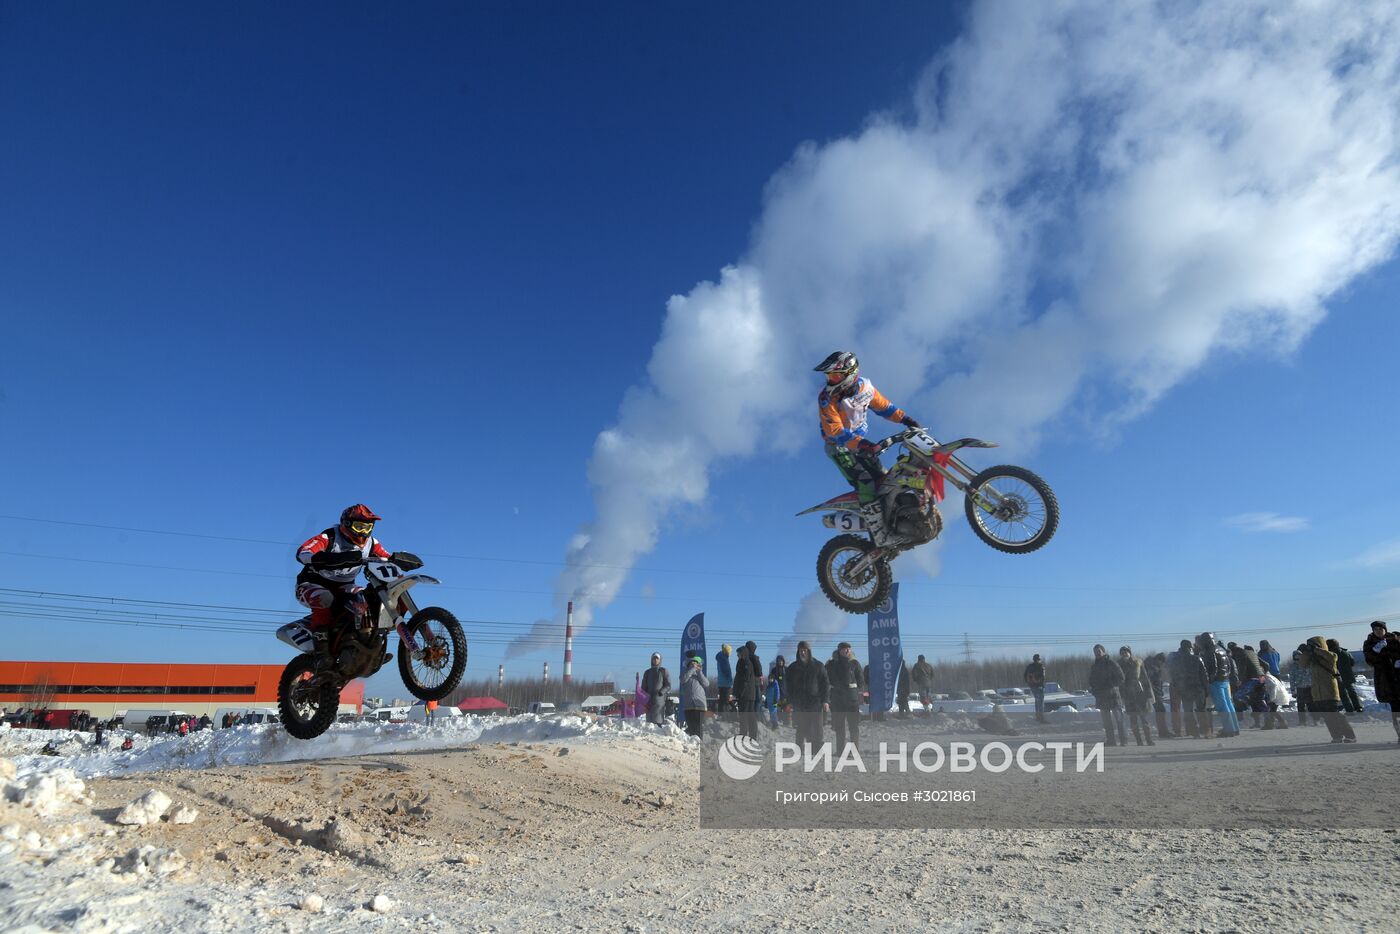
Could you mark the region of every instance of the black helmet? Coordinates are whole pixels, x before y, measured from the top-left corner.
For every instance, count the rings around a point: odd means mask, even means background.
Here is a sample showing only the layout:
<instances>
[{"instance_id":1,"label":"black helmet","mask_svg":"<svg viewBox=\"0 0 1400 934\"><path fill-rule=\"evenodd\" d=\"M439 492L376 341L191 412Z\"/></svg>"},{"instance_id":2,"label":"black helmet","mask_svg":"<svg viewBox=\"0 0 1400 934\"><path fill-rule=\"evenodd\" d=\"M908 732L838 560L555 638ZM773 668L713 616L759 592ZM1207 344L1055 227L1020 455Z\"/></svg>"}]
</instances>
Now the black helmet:
<instances>
[{"instance_id":1,"label":"black helmet","mask_svg":"<svg viewBox=\"0 0 1400 934\"><path fill-rule=\"evenodd\" d=\"M813 369L814 371L826 374L828 391L836 395L842 395L854 385L859 373L859 361L854 353L846 351L837 351L832 353Z\"/></svg>"}]
</instances>

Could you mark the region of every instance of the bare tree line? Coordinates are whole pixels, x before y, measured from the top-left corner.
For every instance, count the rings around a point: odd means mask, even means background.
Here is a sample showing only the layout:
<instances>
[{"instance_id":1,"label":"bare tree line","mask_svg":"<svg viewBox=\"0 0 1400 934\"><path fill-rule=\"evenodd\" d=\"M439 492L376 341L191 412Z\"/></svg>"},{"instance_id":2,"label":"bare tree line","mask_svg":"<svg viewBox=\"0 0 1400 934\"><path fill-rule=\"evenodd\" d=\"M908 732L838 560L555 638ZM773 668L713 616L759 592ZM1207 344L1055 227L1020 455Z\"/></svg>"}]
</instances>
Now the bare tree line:
<instances>
[{"instance_id":1,"label":"bare tree line","mask_svg":"<svg viewBox=\"0 0 1400 934\"><path fill-rule=\"evenodd\" d=\"M541 678L507 679L499 687L496 678L465 681L444 700L443 704L456 705L467 697L492 697L513 708L525 709L530 703L538 701L558 704L562 702L580 702L592 695L608 695L616 693L612 682L600 682L576 680L567 685L558 679L545 680ZM629 694L632 689L630 685L625 689Z\"/></svg>"},{"instance_id":2,"label":"bare tree line","mask_svg":"<svg viewBox=\"0 0 1400 934\"><path fill-rule=\"evenodd\" d=\"M580 702L589 696L609 694L626 695L633 691L633 684L577 680L566 686L560 679L508 678L499 686L495 678L466 681L443 702L454 705L469 697L487 696L496 698L512 708L525 709L531 702ZM936 659L930 661L934 668L933 690L938 693L961 692L1024 686L1024 672L1032 657L1028 654L1022 657L1005 657L978 659ZM1048 681L1057 682L1065 691L1088 690L1093 657L1090 653L1052 655L1041 653ZM1142 659L1161 650L1169 655L1174 649L1154 649L1137 652ZM679 690L678 672L671 671L673 689ZM1108 646L1112 657L1117 658L1117 646ZM916 657L905 658L908 664L913 665Z\"/></svg>"}]
</instances>

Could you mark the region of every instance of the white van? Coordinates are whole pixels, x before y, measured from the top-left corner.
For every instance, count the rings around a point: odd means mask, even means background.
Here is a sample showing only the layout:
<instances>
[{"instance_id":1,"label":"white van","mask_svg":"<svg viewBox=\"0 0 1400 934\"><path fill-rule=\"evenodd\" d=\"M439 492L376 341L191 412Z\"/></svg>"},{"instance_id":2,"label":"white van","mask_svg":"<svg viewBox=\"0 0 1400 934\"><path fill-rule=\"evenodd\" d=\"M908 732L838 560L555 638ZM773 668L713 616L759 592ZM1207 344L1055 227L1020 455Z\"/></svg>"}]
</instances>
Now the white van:
<instances>
[{"instance_id":1,"label":"white van","mask_svg":"<svg viewBox=\"0 0 1400 934\"><path fill-rule=\"evenodd\" d=\"M406 706L384 707L368 712L366 716L382 722L404 722L408 720L411 708Z\"/></svg>"},{"instance_id":2,"label":"white van","mask_svg":"<svg viewBox=\"0 0 1400 934\"><path fill-rule=\"evenodd\" d=\"M171 731L180 721L189 719L191 715L186 711L175 709L130 709L124 722L124 727L131 731L161 733Z\"/></svg>"},{"instance_id":3,"label":"white van","mask_svg":"<svg viewBox=\"0 0 1400 934\"><path fill-rule=\"evenodd\" d=\"M457 718L463 716L462 712L457 707L449 705L439 705L434 712L434 724L439 723L444 720ZM426 722L426 705L418 704L409 708L407 718L409 722L422 724Z\"/></svg>"},{"instance_id":4,"label":"white van","mask_svg":"<svg viewBox=\"0 0 1400 934\"><path fill-rule=\"evenodd\" d=\"M541 715L552 714L556 712L556 708L554 704L550 702L530 702L527 712L531 714Z\"/></svg>"}]
</instances>

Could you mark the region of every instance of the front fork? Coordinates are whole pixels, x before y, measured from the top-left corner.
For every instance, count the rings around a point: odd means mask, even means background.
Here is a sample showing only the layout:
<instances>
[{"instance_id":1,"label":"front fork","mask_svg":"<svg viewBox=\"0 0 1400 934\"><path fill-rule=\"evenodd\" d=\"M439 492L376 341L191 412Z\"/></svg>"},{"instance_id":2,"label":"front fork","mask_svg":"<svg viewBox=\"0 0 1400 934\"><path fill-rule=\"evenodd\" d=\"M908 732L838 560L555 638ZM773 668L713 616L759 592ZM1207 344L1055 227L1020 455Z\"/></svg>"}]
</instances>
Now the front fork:
<instances>
[{"instance_id":1,"label":"front fork","mask_svg":"<svg viewBox=\"0 0 1400 934\"><path fill-rule=\"evenodd\" d=\"M415 632L417 628L403 621L405 617L410 617L417 612L417 606L406 591L399 597L397 609L399 616L395 626L398 635L412 656L418 655L422 650L418 643Z\"/></svg>"},{"instance_id":2,"label":"front fork","mask_svg":"<svg viewBox=\"0 0 1400 934\"><path fill-rule=\"evenodd\" d=\"M1000 506L1000 495L993 489L980 489L974 493L968 494L969 484L977 475L956 457L950 455L948 459L949 466L935 464L934 468L955 487L966 495L971 495L975 504L985 512L992 513Z\"/></svg>"},{"instance_id":3,"label":"front fork","mask_svg":"<svg viewBox=\"0 0 1400 934\"><path fill-rule=\"evenodd\" d=\"M417 643L415 635L405 623L401 622L396 624L396 630L401 640L407 647L411 655L416 655L422 650Z\"/></svg>"}]
</instances>

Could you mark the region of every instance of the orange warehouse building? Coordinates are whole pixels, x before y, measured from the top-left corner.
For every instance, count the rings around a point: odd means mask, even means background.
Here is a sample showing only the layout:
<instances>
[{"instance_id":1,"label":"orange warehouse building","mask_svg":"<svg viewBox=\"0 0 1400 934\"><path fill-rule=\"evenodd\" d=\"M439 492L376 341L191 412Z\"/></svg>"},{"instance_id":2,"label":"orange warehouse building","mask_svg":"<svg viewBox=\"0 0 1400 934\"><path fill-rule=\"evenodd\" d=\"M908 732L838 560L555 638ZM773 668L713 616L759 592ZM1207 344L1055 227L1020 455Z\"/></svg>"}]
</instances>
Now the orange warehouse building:
<instances>
[{"instance_id":1,"label":"orange warehouse building","mask_svg":"<svg viewBox=\"0 0 1400 934\"><path fill-rule=\"evenodd\" d=\"M176 664L27 661L0 661L0 705L11 710L22 707L43 707L53 709L82 709L97 717L109 717L123 711L152 710L180 710L194 715L213 714L220 709L276 708L278 682L284 666L248 664ZM358 679L341 691L341 709L360 712L364 694L364 682Z\"/></svg>"}]
</instances>

